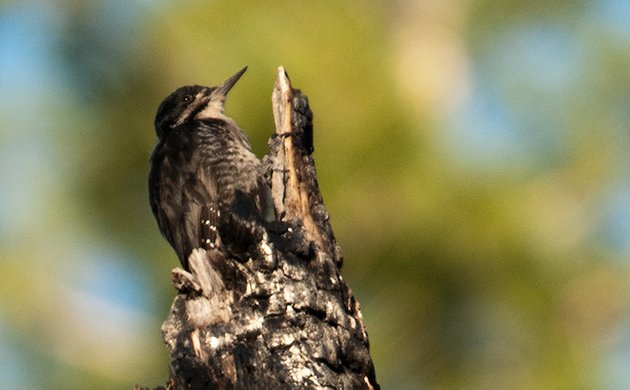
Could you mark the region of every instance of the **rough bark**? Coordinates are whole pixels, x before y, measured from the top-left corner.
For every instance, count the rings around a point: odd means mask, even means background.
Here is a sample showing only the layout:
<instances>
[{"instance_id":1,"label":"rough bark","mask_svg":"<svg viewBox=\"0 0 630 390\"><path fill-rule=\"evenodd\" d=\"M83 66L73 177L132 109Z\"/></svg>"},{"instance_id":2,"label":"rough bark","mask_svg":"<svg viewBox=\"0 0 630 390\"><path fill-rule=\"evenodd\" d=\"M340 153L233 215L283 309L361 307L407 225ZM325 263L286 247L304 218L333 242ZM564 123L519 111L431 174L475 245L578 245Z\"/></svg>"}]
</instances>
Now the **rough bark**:
<instances>
[{"instance_id":1,"label":"rough bark","mask_svg":"<svg viewBox=\"0 0 630 390\"><path fill-rule=\"evenodd\" d=\"M170 377L166 387L170 389L378 389L368 344L368 340L359 305L340 273L342 261L341 251L334 237L318 186L312 153L313 149L312 115L306 95L292 88L284 70L280 66L272 98L276 130L269 142L270 151L264 160L278 220L276 229L271 229L260 244L257 256L243 263L226 257L219 251L195 250L189 260L191 273L178 269L173 270L173 283L178 291L167 319L162 326L162 333L170 358Z\"/></svg>"}]
</instances>

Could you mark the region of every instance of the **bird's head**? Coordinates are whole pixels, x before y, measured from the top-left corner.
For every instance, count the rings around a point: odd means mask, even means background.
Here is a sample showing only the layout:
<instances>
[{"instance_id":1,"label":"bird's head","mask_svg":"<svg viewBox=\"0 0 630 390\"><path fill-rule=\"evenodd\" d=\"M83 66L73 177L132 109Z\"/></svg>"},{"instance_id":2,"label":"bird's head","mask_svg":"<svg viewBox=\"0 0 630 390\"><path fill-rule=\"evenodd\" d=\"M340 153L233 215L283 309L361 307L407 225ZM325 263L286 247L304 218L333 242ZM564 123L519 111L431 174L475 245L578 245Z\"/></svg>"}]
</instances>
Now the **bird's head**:
<instances>
[{"instance_id":1,"label":"bird's head","mask_svg":"<svg viewBox=\"0 0 630 390\"><path fill-rule=\"evenodd\" d=\"M214 118L225 118L224 111L224 105L227 94L245 72L248 68L245 67L218 86L212 87L206 87L197 85L180 87L166 98L159 106L154 123L158 137L162 137L171 129L180 125L189 120L198 120Z\"/></svg>"}]
</instances>

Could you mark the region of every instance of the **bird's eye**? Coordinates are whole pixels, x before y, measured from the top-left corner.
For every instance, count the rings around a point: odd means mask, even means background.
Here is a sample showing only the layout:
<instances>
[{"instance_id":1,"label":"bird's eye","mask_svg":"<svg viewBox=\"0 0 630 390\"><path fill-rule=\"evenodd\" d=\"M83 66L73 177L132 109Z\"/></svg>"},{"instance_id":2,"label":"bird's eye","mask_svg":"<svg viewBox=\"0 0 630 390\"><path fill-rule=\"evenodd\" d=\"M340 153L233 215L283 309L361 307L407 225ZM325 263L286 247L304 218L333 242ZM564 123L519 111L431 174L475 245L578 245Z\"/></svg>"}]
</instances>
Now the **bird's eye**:
<instances>
[{"instance_id":1,"label":"bird's eye","mask_svg":"<svg viewBox=\"0 0 630 390\"><path fill-rule=\"evenodd\" d=\"M191 95L186 95L183 97L183 101L186 103L188 103L192 101L193 100Z\"/></svg>"}]
</instances>

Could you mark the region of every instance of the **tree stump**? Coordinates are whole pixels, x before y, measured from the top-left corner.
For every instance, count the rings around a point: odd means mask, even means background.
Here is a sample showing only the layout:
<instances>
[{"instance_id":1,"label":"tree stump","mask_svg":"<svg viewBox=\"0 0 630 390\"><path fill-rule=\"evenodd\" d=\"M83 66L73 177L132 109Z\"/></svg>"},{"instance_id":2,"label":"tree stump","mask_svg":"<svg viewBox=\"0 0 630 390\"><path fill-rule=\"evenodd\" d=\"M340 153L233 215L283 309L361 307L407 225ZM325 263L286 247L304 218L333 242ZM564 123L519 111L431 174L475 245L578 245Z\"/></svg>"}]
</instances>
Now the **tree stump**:
<instances>
[{"instance_id":1,"label":"tree stump","mask_svg":"<svg viewBox=\"0 0 630 390\"><path fill-rule=\"evenodd\" d=\"M270 138L268 155L264 159L267 179L272 191L278 229L270 229L259 244L256 256L244 262L226 258L220 251L196 249L189 258L191 273L178 268L173 271L173 283L178 291L167 319L162 326L163 338L170 356L170 375L166 389L379 389L369 351L368 337L363 323L360 307L340 273L342 254L334 236L318 187L313 157L313 137L312 116L307 97L292 87L284 69L280 66L272 97L276 133Z\"/></svg>"}]
</instances>

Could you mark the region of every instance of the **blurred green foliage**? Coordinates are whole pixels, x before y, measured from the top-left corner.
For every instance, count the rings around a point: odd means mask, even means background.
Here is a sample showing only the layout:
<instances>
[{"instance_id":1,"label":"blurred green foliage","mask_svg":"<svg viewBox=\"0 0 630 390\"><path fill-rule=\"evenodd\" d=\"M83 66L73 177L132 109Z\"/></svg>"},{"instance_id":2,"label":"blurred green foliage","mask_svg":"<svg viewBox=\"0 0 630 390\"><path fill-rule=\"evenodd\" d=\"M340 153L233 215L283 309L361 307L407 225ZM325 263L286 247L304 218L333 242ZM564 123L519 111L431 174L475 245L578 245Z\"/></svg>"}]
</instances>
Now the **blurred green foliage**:
<instances>
[{"instance_id":1,"label":"blurred green foliage","mask_svg":"<svg viewBox=\"0 0 630 390\"><path fill-rule=\"evenodd\" d=\"M315 117L315 153L321 189L345 257L343 273L362 305L379 380L384 388L597 388L606 383L603 359L620 336L628 297L627 268L601 237L604 195L623 177L630 84L630 46L591 19L589 2L526 3L513 1L248 1L191 1L149 3L57 1L44 6L3 1L0 12L22 7L25 13L47 13L53 22L52 51L56 84L38 86L40 114L48 126L44 135L24 118L21 126L27 134L48 139L54 155L35 169L47 185L29 189L40 193L41 212L0 247L3 271L0 281L0 334L22 359L18 366L34 367L26 384L36 388L129 388L135 383L155 386L167 378L167 360L158 329L174 294L168 275L177 258L159 234L148 205L146 185L149 154L154 144L153 116L161 99L183 84L216 84L246 64L250 69L229 96L227 110L247 132L259 157L274 126L269 102L277 65L285 66L294 84L308 95ZM470 152L466 131L454 132L453 127L476 129L461 108L478 98L480 84L494 95L526 151L496 158ZM100 273L132 281L120 300L133 301L140 290L149 300L127 317L137 322L125 336L108 333L106 323L76 315L75 307L92 307L92 312L106 314L117 283L113 281L102 299L82 301L77 291L94 284L89 275ZM520 57L514 48L532 31L551 41L550 55ZM84 260L99 256L122 265L122 275ZM0 141L20 139L6 121L0 126ZM566 37L553 47L555 36Z\"/></svg>"}]
</instances>

